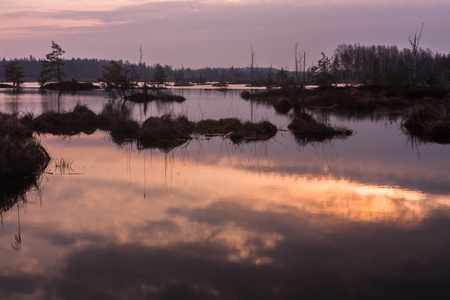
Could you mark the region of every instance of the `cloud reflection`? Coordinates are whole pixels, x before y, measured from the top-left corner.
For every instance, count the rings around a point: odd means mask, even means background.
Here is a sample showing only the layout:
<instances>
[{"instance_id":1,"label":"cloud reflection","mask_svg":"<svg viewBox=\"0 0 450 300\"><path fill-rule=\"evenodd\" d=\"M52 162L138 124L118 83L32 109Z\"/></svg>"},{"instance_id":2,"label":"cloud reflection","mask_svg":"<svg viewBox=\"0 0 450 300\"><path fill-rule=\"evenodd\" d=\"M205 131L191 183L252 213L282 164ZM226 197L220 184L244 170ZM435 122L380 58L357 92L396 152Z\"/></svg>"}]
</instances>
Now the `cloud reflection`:
<instances>
[{"instance_id":1,"label":"cloud reflection","mask_svg":"<svg viewBox=\"0 0 450 300\"><path fill-rule=\"evenodd\" d=\"M22 256L9 249L0 265L0 297L17 298L28 296L39 299L296 299L349 299L353 298L376 299L422 299L426 296L438 299L449 293L450 263L448 256L450 245L449 197L445 194L434 194L402 187L363 183L353 176L338 178L333 173L317 176L308 169L321 169L324 162L305 150L291 152L286 150L283 157L276 155L270 144L256 156L252 147L227 148L220 139L210 140L207 145L192 143L185 149L178 149L168 154L154 151L137 152L132 149L117 149L96 134L66 141L53 137L45 137L44 142L54 157L71 157L74 161L74 168L83 174L75 176L49 175L43 187L43 206L28 205L26 215L21 219L24 242ZM1 232L10 238L16 229L7 223ZM359 167L356 159L356 163L346 165L347 175ZM375 181L379 173L369 168L366 173ZM367 163L371 166L379 162L375 158ZM397 171L386 167L384 173ZM283 166L292 170L283 172Z\"/></svg>"}]
</instances>

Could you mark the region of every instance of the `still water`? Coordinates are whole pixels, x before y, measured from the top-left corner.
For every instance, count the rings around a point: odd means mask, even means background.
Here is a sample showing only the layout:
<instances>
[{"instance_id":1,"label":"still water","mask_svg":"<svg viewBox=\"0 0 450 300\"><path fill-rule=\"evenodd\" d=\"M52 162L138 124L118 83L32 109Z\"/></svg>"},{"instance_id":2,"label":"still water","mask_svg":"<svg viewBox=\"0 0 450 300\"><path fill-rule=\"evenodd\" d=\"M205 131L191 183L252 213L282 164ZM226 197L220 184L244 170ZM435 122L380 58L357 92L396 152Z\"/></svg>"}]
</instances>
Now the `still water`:
<instances>
[{"instance_id":1,"label":"still water","mask_svg":"<svg viewBox=\"0 0 450 300\"><path fill-rule=\"evenodd\" d=\"M38 138L53 158L39 188L28 193L26 203L21 203L2 215L0 231L0 299L395 299L448 299L450 292L450 147L443 145L414 143L400 131L400 119L378 112L364 117L317 114L336 124L345 125L357 133L347 139L307 144L297 142L289 131L280 131L272 140L236 146L222 137L196 139L167 153L156 150L137 150L133 143L118 147L105 132L69 137L43 135ZM132 115L139 121L169 112L186 114L192 121L210 118L235 117L245 120L268 120L285 130L292 116L279 114L271 107L240 100L238 89L225 92L201 89L179 89L174 92L187 98L183 103L151 103L146 107L136 104L129 106ZM35 89L26 89L21 95L0 92L0 111L38 114L45 110L68 111L79 101L98 113L109 101L101 91L59 95L55 93L39 94ZM72 162L69 168L57 168L56 161L62 159ZM15 238L19 233L22 241L18 244Z\"/></svg>"}]
</instances>

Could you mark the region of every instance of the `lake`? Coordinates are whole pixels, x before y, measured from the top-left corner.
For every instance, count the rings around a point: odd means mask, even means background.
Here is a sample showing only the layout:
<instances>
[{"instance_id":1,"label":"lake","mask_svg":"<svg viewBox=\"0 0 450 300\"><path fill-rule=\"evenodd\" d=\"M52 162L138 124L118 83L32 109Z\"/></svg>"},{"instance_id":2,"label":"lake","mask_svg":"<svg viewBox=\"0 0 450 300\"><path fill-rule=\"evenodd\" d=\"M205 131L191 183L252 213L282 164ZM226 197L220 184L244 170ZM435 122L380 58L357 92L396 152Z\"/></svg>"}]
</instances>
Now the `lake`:
<instances>
[{"instance_id":1,"label":"lake","mask_svg":"<svg viewBox=\"0 0 450 300\"><path fill-rule=\"evenodd\" d=\"M317 117L353 130L355 134L345 139L311 143L297 141L287 127L293 115L278 115L274 108L240 99L240 88L223 91L199 87L170 89L188 99L182 103L153 102L146 105L129 103L128 108L133 118L141 122L150 116L159 116L166 113L185 114L192 120L231 117L254 121L269 120L282 130L271 140L237 145L222 137L197 137L172 151L138 150L133 143L117 146L106 132L63 137L45 135L37 136L53 159L42 178L39 188L28 191L27 199L3 214L0 230L0 298L5 299L423 299L447 299L450 293L450 147L446 145L416 143L400 130L401 118L381 111L361 116L314 112ZM100 90L60 95L56 92L40 93L30 86L19 95L0 90L0 112L38 115L47 110L70 111L79 101L98 113L108 104L116 106Z\"/></svg>"}]
</instances>

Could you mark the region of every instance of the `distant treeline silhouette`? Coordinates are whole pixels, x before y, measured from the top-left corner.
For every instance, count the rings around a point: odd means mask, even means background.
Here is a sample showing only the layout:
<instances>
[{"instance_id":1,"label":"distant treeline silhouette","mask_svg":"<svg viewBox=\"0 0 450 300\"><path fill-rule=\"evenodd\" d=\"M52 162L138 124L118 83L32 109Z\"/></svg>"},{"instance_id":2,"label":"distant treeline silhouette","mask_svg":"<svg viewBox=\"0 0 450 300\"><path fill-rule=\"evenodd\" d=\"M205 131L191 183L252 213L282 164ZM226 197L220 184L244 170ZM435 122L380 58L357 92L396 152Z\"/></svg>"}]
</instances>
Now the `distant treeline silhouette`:
<instances>
[{"instance_id":1,"label":"distant treeline silhouette","mask_svg":"<svg viewBox=\"0 0 450 300\"><path fill-rule=\"evenodd\" d=\"M361 82L377 78L385 78L394 71L398 72L402 76L412 82L412 65L414 60L412 50L407 48L400 50L395 46L377 46L373 45L369 46L354 44L356 45L339 44L332 57L332 74L337 82ZM432 75L440 80L442 83L450 81L450 51L448 54L434 53L429 49L425 49L419 48L417 58L417 82L419 83L430 78Z\"/></svg>"},{"instance_id":2,"label":"distant treeline silhouette","mask_svg":"<svg viewBox=\"0 0 450 300\"><path fill-rule=\"evenodd\" d=\"M349 82L358 83L377 78L385 78L394 71L408 80L412 81L412 69L413 55L411 49L406 48L400 51L396 46L368 46L356 44L355 45L339 44L331 57L331 73L337 82ZM296 76L293 65L292 70L278 69L270 67L253 67L253 74L251 67L210 67L195 69L182 67L177 69L165 64L164 69L167 80L182 84L190 82L197 83L212 82L249 83L253 77L253 84L264 85L295 81ZM419 83L433 76L443 83L450 82L450 51L448 54L434 53L430 50L419 49L417 60L417 82ZM96 82L101 75L102 67L109 64L109 60L101 59L72 58L64 60L64 71L68 80L75 79L79 81ZM41 68L42 59L37 59L31 56L18 59L21 68L24 74L24 81L37 81ZM133 74L138 74L141 81L151 81L156 69L156 63L150 66L144 63L140 64L119 60L118 62L121 66L131 69ZM305 74L301 73L296 78L305 79L308 84L314 77L309 67ZM0 60L0 80L4 81L3 70L5 65L10 61L4 58Z\"/></svg>"}]
</instances>

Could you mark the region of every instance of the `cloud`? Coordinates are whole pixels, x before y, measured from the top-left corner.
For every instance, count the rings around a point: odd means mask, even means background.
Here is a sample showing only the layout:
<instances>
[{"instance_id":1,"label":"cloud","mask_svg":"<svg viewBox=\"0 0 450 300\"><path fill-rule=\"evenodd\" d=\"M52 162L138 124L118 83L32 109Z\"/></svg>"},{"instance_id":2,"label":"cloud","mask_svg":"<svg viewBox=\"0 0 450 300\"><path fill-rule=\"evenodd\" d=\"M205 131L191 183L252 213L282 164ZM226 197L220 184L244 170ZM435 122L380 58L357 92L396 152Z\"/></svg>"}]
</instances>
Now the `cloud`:
<instances>
[{"instance_id":1,"label":"cloud","mask_svg":"<svg viewBox=\"0 0 450 300\"><path fill-rule=\"evenodd\" d=\"M301 50L306 51L308 64L315 62L322 51L330 56L338 43L351 43L397 45L401 48L409 47L407 37L425 21L422 46L446 53L450 47L448 39L443 38L450 23L446 14L450 7L446 1L434 1L425 5L419 0L411 2L373 1L337 1L315 1L136 1L132 2L116 1L108 5L85 9L84 2L80 3L74 8L75 2L69 2L63 7L53 6L49 1L45 7L54 7L48 11L41 9L22 9L14 14L2 13L0 22L1 38L8 42L3 55L8 56L14 53L10 48L21 49L16 44L29 41L56 40L68 48L76 48L73 57L91 57L135 60L137 50L141 44L145 51L152 54L150 65L156 62L194 67L215 66L244 66L248 65L249 45L254 44L257 66L268 66L273 62L275 67L292 67L294 45L297 41ZM30 25L14 21L35 12ZM32 54L39 57L44 54L28 53L21 50L23 57Z\"/></svg>"}]
</instances>

